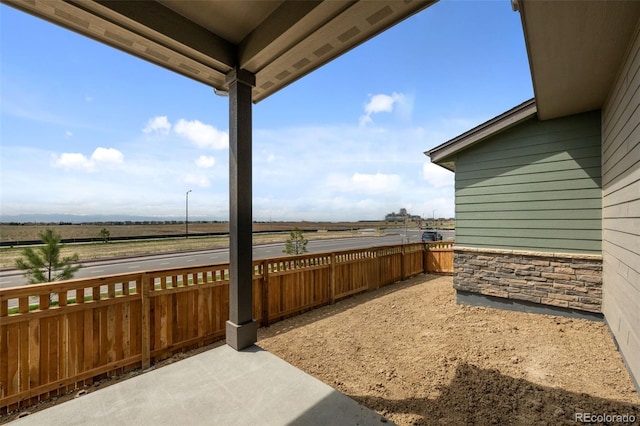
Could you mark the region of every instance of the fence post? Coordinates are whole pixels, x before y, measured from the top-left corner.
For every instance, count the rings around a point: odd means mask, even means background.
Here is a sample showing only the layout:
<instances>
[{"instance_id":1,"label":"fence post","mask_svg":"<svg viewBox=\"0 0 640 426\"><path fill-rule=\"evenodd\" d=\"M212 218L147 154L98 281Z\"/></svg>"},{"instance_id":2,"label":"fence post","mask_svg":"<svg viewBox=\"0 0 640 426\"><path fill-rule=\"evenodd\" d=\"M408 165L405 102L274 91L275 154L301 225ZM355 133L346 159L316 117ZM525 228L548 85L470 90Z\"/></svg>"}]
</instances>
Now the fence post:
<instances>
[{"instance_id":1,"label":"fence post","mask_svg":"<svg viewBox=\"0 0 640 426\"><path fill-rule=\"evenodd\" d=\"M384 256L380 254L383 249L379 248L375 248L369 251L369 255L372 256L371 264L373 269L373 276L376 280L370 279L368 289L369 291L374 290L380 288L382 279L382 272L383 267L381 264L383 257Z\"/></svg>"},{"instance_id":2,"label":"fence post","mask_svg":"<svg viewBox=\"0 0 640 426\"><path fill-rule=\"evenodd\" d=\"M150 295L151 289L150 278L147 273L143 273L141 277L142 283L142 287L141 302L142 306L141 319L141 360L143 369L150 367L150 349L151 343L150 339L151 333L151 312Z\"/></svg>"},{"instance_id":3,"label":"fence post","mask_svg":"<svg viewBox=\"0 0 640 426\"><path fill-rule=\"evenodd\" d=\"M406 276L405 255L405 244L401 244L401 265L400 278L401 280L405 280Z\"/></svg>"},{"instance_id":4,"label":"fence post","mask_svg":"<svg viewBox=\"0 0 640 426\"><path fill-rule=\"evenodd\" d=\"M329 280L329 300L330 304L335 304L335 261L336 263L335 253L332 252L330 255L330 259Z\"/></svg>"},{"instance_id":5,"label":"fence post","mask_svg":"<svg viewBox=\"0 0 640 426\"><path fill-rule=\"evenodd\" d=\"M427 243L423 243L423 260L422 258L423 266L423 272L424 274L428 274L429 270L428 269L428 251L429 247Z\"/></svg>"},{"instance_id":6,"label":"fence post","mask_svg":"<svg viewBox=\"0 0 640 426\"><path fill-rule=\"evenodd\" d=\"M427 271L430 273L438 272L434 270L434 259L435 253L431 250L435 247L431 244L428 244L427 251Z\"/></svg>"},{"instance_id":7,"label":"fence post","mask_svg":"<svg viewBox=\"0 0 640 426\"><path fill-rule=\"evenodd\" d=\"M269 326L269 274L268 267L269 269L269 264L268 260L264 260L262 264L263 271L262 276L262 326L264 327Z\"/></svg>"}]
</instances>

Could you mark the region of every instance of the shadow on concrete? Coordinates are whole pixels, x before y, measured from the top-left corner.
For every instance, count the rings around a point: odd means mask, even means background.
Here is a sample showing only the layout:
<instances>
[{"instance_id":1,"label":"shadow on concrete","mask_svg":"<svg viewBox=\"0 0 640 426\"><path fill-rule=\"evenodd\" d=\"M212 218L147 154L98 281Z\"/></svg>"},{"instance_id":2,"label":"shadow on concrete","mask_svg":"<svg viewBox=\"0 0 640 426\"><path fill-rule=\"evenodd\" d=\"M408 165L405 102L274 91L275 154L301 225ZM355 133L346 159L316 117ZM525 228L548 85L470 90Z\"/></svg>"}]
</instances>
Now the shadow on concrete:
<instances>
[{"instance_id":1,"label":"shadow on concrete","mask_svg":"<svg viewBox=\"0 0 640 426\"><path fill-rule=\"evenodd\" d=\"M255 346L242 351L236 351L225 345L217 348L129 379L15 420L15 424L28 426L55 425L80 426L90 425L113 426L172 426L181 425L278 426L295 424L313 426L336 425L379 425L384 419L378 414L272 354Z\"/></svg>"},{"instance_id":2,"label":"shadow on concrete","mask_svg":"<svg viewBox=\"0 0 640 426\"><path fill-rule=\"evenodd\" d=\"M519 379L503 375L497 370L482 369L465 363L458 365L454 378L448 385L438 389L440 395L435 398L411 398L396 400L381 397L348 395L361 404L387 417L395 413L410 414L415 425L434 425L438 424L459 425L569 425L583 424L575 417L581 413L589 413L593 415L625 416L632 421L612 417L603 421L586 422L590 424L640 424L640 407L621 402L568 391L560 388L552 388L539 385L523 379Z\"/></svg>"}]
</instances>

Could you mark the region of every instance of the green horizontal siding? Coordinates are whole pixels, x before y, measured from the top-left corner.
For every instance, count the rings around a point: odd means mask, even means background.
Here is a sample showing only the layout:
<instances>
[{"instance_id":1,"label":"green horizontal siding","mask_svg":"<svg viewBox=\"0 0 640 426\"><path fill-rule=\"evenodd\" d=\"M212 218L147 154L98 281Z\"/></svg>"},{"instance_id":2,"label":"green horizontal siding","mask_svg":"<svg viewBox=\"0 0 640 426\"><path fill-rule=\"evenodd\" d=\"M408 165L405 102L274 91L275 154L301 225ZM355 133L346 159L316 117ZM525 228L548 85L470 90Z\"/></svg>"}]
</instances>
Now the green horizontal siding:
<instances>
[{"instance_id":1,"label":"green horizontal siding","mask_svg":"<svg viewBox=\"0 0 640 426\"><path fill-rule=\"evenodd\" d=\"M600 160L599 156L593 157L578 159L569 159L557 161L539 161L529 164L512 166L508 167L504 166L477 170L461 171L457 171L461 182L471 179L475 180L489 178L496 176L503 178L507 178L514 176L526 175L531 181L535 181L537 174L543 175L549 172L576 170L584 171L585 169L600 168Z\"/></svg>"},{"instance_id":2,"label":"green horizontal siding","mask_svg":"<svg viewBox=\"0 0 640 426\"><path fill-rule=\"evenodd\" d=\"M577 253L588 254L599 254L601 251L601 242L592 240L564 239L532 238L518 237L505 238L482 236L469 236L463 237L465 242L459 242L457 232L456 234L456 244L467 247L492 248L515 250L522 250L548 252Z\"/></svg>"},{"instance_id":3,"label":"green horizontal siding","mask_svg":"<svg viewBox=\"0 0 640 426\"><path fill-rule=\"evenodd\" d=\"M579 179L565 179L563 180L536 182L532 182L494 186L459 187L456 191L456 195L460 196L476 196L497 194L536 192L544 192L576 190L587 189L591 190L593 187L593 183L591 180Z\"/></svg>"},{"instance_id":4,"label":"green horizontal siding","mask_svg":"<svg viewBox=\"0 0 640 426\"><path fill-rule=\"evenodd\" d=\"M599 240L601 236L601 231L581 228L570 228L566 229L558 228L529 228L525 226L518 229L518 237L523 238L535 238L556 239L560 240L569 239L592 240ZM488 229L490 229L491 237L509 238L513 236L513 228L490 228L485 227L481 228L467 228L462 231L464 236L474 237L478 236L485 237ZM578 233L575 231L581 231Z\"/></svg>"},{"instance_id":5,"label":"green horizontal siding","mask_svg":"<svg viewBox=\"0 0 640 426\"><path fill-rule=\"evenodd\" d=\"M500 220L521 219L533 221L536 220L555 220L594 219L601 220L602 215L599 209L590 209L586 210L577 210L568 212L565 210L524 210L478 212L460 212L456 211L456 228L458 228L457 221L463 219L470 219L489 220L496 219Z\"/></svg>"},{"instance_id":6,"label":"green horizontal siding","mask_svg":"<svg viewBox=\"0 0 640 426\"><path fill-rule=\"evenodd\" d=\"M456 189L460 188L462 189L474 186L478 187L489 186L504 186L536 182L552 182L562 180L591 180L597 187L601 187L601 179L593 176L600 171L600 166L585 169L577 168L562 170L552 170L531 175L523 174L504 176L497 176L489 178L476 178L456 179ZM456 161L456 175L458 172L458 164ZM593 184L588 186L593 188Z\"/></svg>"},{"instance_id":7,"label":"green horizontal siding","mask_svg":"<svg viewBox=\"0 0 640 426\"><path fill-rule=\"evenodd\" d=\"M559 119L540 122L533 118L457 154L456 161L456 243L463 246L559 252L600 253L602 233L601 219L602 202L600 144L600 112L592 112Z\"/></svg>"},{"instance_id":8,"label":"green horizontal siding","mask_svg":"<svg viewBox=\"0 0 640 426\"><path fill-rule=\"evenodd\" d=\"M520 229L535 230L539 229L550 230L571 230L575 229L582 230L592 230L597 229L600 225L601 219L545 219L536 218L536 220L522 219L466 219L456 218L456 226L460 229L468 229L472 231L475 228L496 230L505 228L508 229Z\"/></svg>"},{"instance_id":9,"label":"green horizontal siding","mask_svg":"<svg viewBox=\"0 0 640 426\"><path fill-rule=\"evenodd\" d=\"M496 152L503 156L505 160L533 155L542 155L558 153L556 141L562 140L565 150L572 150L580 149L591 146L599 146L601 142L597 141L588 140L592 135L591 129L581 127L580 118L570 123L571 117L566 117L567 121L562 125L567 127L560 130L555 123L548 122L540 122L533 118L528 121L528 123L534 122L541 126L535 130L530 126L528 130L528 134L513 135L514 146L505 146L498 149L490 147L486 150L478 153L477 161L492 161ZM494 136L494 138L502 138L508 132ZM527 123L522 123L519 125L527 125Z\"/></svg>"},{"instance_id":10,"label":"green horizontal siding","mask_svg":"<svg viewBox=\"0 0 640 426\"><path fill-rule=\"evenodd\" d=\"M495 168L496 165L494 160L486 161L476 161L468 166L467 173L471 173L483 170L490 170L500 172L500 169L509 169L515 167L537 165L543 165L537 167L550 167L543 164L561 161L567 161L586 160L594 158L593 154L595 149L599 149L599 146L589 146L568 151L543 153L548 155L541 158L541 153L503 159L499 165L499 168ZM553 147L557 150L557 145Z\"/></svg>"},{"instance_id":11,"label":"green horizontal siding","mask_svg":"<svg viewBox=\"0 0 640 426\"><path fill-rule=\"evenodd\" d=\"M541 201L575 200L585 199L593 197L593 190L589 188L583 189L573 189L561 191L556 190L548 191L530 191L512 192L492 194L482 194L461 196L459 204L493 203L502 202L526 202L534 198Z\"/></svg>"},{"instance_id":12,"label":"green horizontal siding","mask_svg":"<svg viewBox=\"0 0 640 426\"><path fill-rule=\"evenodd\" d=\"M456 207L457 212L503 211L521 211L525 210L529 211L542 210L564 210L568 212L574 211L577 209L595 209L600 211L602 202L600 198L594 198L584 199L572 200L558 200L546 201L534 200L518 202L478 203L458 203Z\"/></svg>"}]
</instances>

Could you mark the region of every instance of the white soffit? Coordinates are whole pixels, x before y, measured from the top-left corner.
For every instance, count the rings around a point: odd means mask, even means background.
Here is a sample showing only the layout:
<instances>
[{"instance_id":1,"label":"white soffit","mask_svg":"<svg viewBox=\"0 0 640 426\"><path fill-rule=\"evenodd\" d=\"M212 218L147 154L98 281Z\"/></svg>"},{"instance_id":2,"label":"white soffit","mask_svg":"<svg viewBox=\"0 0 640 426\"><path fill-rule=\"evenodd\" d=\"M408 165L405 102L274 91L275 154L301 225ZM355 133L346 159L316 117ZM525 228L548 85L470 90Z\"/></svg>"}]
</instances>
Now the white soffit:
<instances>
[{"instance_id":1,"label":"white soffit","mask_svg":"<svg viewBox=\"0 0 640 426\"><path fill-rule=\"evenodd\" d=\"M251 98L256 103L390 27L433 4L438 0L304 0L144 0L0 0L6 4L124 51L220 90L226 90L225 75L236 66L256 74L256 83Z\"/></svg>"},{"instance_id":2,"label":"white soffit","mask_svg":"<svg viewBox=\"0 0 640 426\"><path fill-rule=\"evenodd\" d=\"M640 1L600 0L569 1L565 0L520 0L516 3L521 17L530 65L539 119L544 120L598 109L602 107L616 77L640 18Z\"/></svg>"}]
</instances>

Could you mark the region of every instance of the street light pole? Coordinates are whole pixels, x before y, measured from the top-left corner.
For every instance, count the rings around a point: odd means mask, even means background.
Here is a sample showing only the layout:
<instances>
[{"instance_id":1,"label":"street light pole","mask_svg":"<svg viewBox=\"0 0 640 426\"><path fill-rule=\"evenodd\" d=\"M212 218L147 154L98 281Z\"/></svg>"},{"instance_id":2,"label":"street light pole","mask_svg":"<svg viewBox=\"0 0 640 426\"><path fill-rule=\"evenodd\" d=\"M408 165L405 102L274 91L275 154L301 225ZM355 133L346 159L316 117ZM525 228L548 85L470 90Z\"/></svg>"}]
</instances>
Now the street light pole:
<instances>
[{"instance_id":1,"label":"street light pole","mask_svg":"<svg viewBox=\"0 0 640 426\"><path fill-rule=\"evenodd\" d=\"M189 193L193 191L191 189L186 192L186 202L185 221L185 238L188 238L188 209Z\"/></svg>"}]
</instances>

